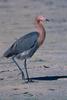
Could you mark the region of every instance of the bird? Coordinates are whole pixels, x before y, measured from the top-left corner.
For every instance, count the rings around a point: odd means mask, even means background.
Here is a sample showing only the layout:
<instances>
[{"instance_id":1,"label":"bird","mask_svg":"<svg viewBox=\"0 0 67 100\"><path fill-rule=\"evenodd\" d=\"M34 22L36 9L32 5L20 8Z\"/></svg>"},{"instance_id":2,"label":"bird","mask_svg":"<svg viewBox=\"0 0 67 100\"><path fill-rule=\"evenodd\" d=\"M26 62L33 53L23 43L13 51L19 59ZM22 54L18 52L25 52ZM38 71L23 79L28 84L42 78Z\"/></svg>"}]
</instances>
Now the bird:
<instances>
[{"instance_id":1,"label":"bird","mask_svg":"<svg viewBox=\"0 0 67 100\"><path fill-rule=\"evenodd\" d=\"M38 49L43 43L45 39L46 35L46 31L44 26L44 22L47 21L48 21L50 20L41 15L38 16L36 16L34 22L36 30L37 31L35 31L28 33L25 35L16 40L10 47L11 48L9 48L4 52L3 56L7 58L12 58L13 62L14 62L21 72L22 76L22 79L25 79L24 73L23 72L16 60L15 58L19 59L24 60L24 66L26 73L27 81L30 82L30 80L27 67L27 62L26 64L27 60L27 59L31 58Z\"/></svg>"}]
</instances>

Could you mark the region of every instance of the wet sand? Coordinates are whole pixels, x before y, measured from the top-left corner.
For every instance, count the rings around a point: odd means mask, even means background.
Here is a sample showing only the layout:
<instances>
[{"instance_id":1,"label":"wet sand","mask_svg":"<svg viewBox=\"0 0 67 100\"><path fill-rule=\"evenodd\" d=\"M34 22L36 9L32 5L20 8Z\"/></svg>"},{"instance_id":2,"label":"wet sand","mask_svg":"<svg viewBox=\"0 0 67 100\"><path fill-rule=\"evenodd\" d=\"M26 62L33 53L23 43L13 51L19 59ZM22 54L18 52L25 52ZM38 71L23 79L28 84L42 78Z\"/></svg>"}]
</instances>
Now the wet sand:
<instances>
[{"instance_id":1,"label":"wet sand","mask_svg":"<svg viewBox=\"0 0 67 100\"><path fill-rule=\"evenodd\" d=\"M47 32L46 40L42 46L40 48L34 55L32 58L27 61L28 66L28 70L30 78L33 79L33 82L29 83L25 83L24 80L21 79L21 75L20 72L16 66L12 61L11 59L1 58L0 59L0 100L43 100L67 100L67 12L67 1L65 0L22 0L0 0L0 55L1 57L3 53L13 42L14 41L25 34L35 30L34 23L34 19L36 15L45 15L48 19L49 17L50 21L49 23L45 23L46 32ZM18 61L25 74L25 70L23 65L23 61L19 61L18 59Z\"/></svg>"}]
</instances>

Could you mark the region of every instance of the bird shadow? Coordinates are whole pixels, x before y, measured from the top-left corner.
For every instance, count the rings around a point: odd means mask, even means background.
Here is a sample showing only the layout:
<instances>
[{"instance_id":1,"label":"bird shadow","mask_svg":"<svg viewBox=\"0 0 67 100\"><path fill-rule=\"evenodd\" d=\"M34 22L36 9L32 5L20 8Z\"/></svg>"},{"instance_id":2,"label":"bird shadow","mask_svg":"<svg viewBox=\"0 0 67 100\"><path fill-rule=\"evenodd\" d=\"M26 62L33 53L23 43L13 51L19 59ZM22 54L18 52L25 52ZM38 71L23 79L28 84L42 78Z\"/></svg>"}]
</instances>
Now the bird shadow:
<instances>
[{"instance_id":1,"label":"bird shadow","mask_svg":"<svg viewBox=\"0 0 67 100\"><path fill-rule=\"evenodd\" d=\"M42 76L44 77L33 77L29 79L34 80L47 81L51 81L60 79L64 79L67 78L67 76L44 76L46 77Z\"/></svg>"}]
</instances>

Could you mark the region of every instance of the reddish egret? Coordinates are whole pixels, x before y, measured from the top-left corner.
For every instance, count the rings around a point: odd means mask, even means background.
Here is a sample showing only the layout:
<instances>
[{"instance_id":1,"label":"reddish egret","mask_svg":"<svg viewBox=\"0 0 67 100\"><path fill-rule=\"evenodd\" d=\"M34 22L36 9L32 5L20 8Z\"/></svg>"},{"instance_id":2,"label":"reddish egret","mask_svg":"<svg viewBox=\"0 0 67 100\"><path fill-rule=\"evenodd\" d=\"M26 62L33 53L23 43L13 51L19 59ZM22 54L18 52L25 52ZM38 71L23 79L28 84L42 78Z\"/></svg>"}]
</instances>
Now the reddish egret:
<instances>
[{"instance_id":1,"label":"reddish egret","mask_svg":"<svg viewBox=\"0 0 67 100\"><path fill-rule=\"evenodd\" d=\"M11 47L4 53L4 57L8 58L11 57L12 57L13 62L15 63L21 72L22 74L22 80L24 77L25 79L24 74L22 70L15 59L15 57L19 59L25 60L24 61L24 65L27 77L27 80L30 81L27 69L27 65L26 62L28 58L32 57L32 56L38 48L42 45L44 41L46 36L46 32L43 23L44 25L44 21L49 21L49 20L42 16L37 16L35 19L35 23L36 31L32 32L31 32L28 34L22 37L13 43Z\"/></svg>"}]
</instances>

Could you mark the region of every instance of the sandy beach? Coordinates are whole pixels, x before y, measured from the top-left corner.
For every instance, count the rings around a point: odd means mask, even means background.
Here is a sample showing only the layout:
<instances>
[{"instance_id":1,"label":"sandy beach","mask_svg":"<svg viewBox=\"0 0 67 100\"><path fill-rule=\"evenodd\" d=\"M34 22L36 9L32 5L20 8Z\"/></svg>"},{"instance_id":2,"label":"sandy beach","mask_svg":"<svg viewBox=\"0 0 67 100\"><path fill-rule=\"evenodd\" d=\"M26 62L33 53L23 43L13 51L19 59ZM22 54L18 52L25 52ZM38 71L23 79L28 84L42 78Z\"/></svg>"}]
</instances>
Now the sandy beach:
<instances>
[{"instance_id":1,"label":"sandy beach","mask_svg":"<svg viewBox=\"0 0 67 100\"><path fill-rule=\"evenodd\" d=\"M0 0L0 100L67 100L67 0ZM34 22L34 17L38 15L44 15L45 17L50 19L50 22L44 24L47 33L45 42L44 43L38 50L34 55L32 58L27 61L29 75L33 82L27 83L25 83L25 81L21 79L21 73L13 62L12 59L1 58L1 57L3 54L12 43L20 37L32 31L35 31ZM23 65L23 61L17 60L23 71L26 78L26 75L25 70Z\"/></svg>"}]
</instances>

